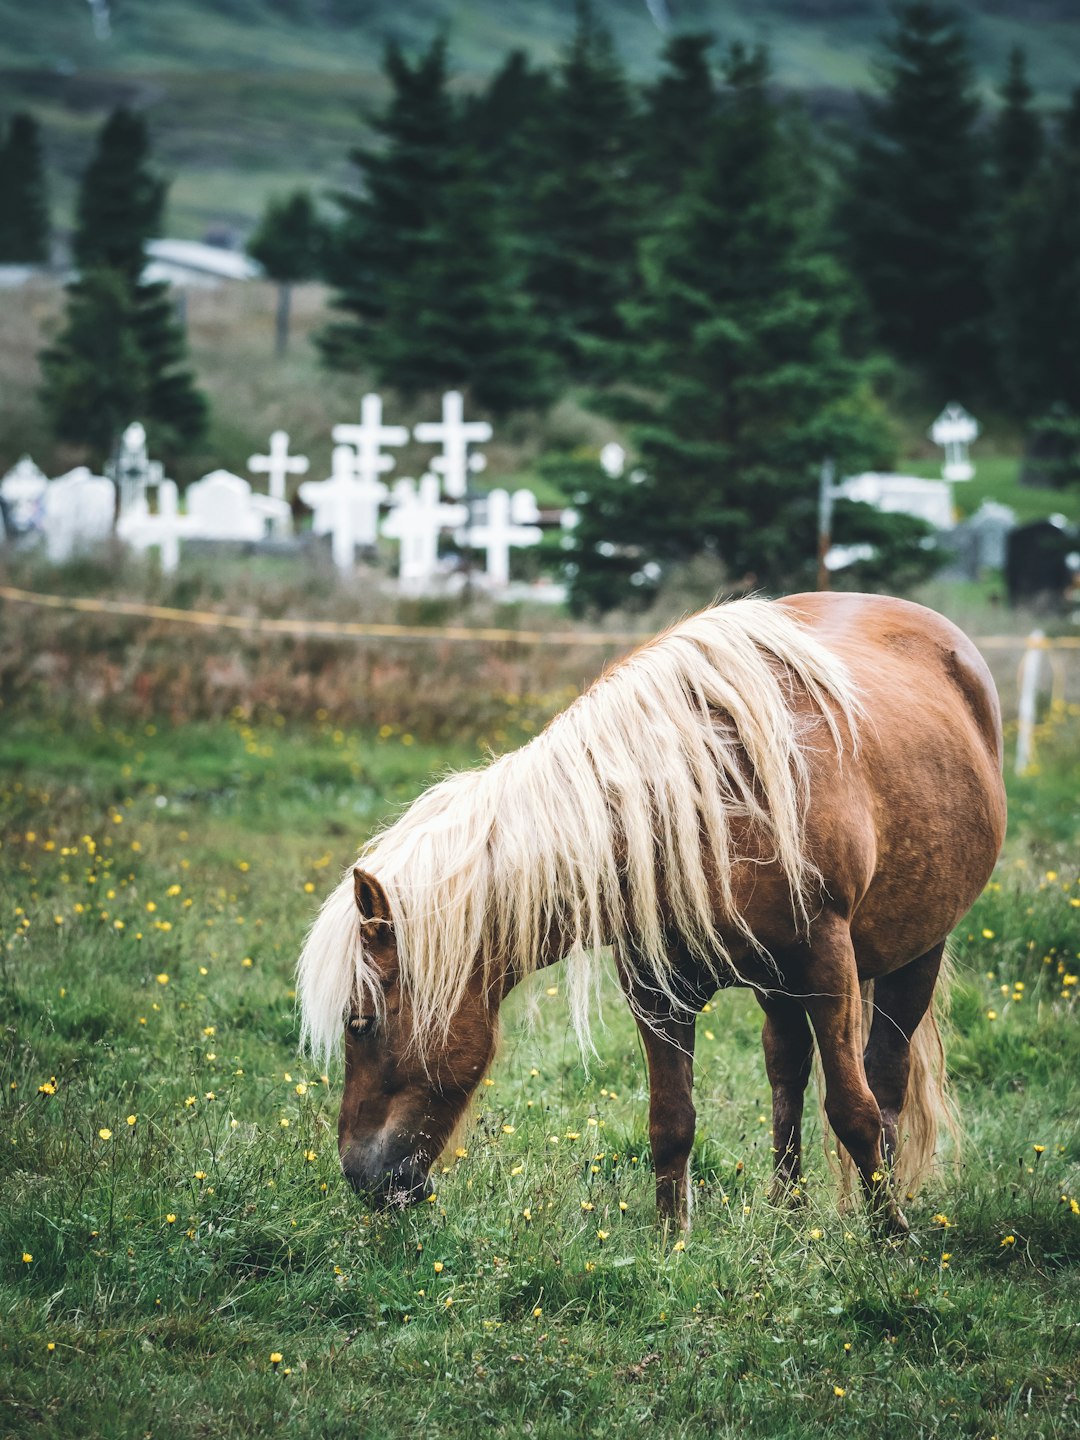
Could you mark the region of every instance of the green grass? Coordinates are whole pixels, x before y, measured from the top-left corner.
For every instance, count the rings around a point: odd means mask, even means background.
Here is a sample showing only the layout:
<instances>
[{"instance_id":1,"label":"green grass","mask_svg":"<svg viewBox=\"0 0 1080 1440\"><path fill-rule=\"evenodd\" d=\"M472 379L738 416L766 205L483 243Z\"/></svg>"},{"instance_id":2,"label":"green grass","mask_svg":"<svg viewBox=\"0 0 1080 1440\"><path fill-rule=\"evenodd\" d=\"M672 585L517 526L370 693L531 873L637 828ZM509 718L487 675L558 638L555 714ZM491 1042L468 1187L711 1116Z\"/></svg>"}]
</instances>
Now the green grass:
<instances>
[{"instance_id":1,"label":"green grass","mask_svg":"<svg viewBox=\"0 0 1080 1440\"><path fill-rule=\"evenodd\" d=\"M321 1077L296 1056L291 967L313 907L374 823L444 765L469 761L473 745L434 747L316 724L61 725L7 715L0 781L0 959L4 1009L0 1197L0 1430L16 1436L476 1435L882 1435L1073 1436L1077 1431L1080 1217L1080 1031L1073 971L1080 942L1074 749L1045 740L1042 771L1013 785L1011 838L997 878L956 937L960 968L948 1054L969 1143L958 1174L946 1169L909 1208L916 1236L899 1251L872 1245L862 1214L839 1212L817 1141L809 1140L810 1209L794 1216L764 1203L770 1151L756 1008L746 995L725 995L699 1020L697 1218L684 1250L654 1229L644 1068L626 1008L611 995L588 1075L569 1031L557 969L542 978L536 1024L511 1023L462 1157L437 1176L436 1201L403 1215L373 1216L341 1185L333 1131L340 1074Z\"/></svg>"},{"instance_id":2,"label":"green grass","mask_svg":"<svg viewBox=\"0 0 1080 1440\"><path fill-rule=\"evenodd\" d=\"M1020 456L995 453L979 456L977 444L972 450L976 473L970 481L956 483L954 487L954 503L963 517L973 514L988 499L1014 508L1020 523L1045 517L1054 513L1064 514L1073 523L1080 521L1080 491L1074 487L1060 490L1020 485ZM921 457L900 461L898 472L937 480L941 475L941 461Z\"/></svg>"}]
</instances>

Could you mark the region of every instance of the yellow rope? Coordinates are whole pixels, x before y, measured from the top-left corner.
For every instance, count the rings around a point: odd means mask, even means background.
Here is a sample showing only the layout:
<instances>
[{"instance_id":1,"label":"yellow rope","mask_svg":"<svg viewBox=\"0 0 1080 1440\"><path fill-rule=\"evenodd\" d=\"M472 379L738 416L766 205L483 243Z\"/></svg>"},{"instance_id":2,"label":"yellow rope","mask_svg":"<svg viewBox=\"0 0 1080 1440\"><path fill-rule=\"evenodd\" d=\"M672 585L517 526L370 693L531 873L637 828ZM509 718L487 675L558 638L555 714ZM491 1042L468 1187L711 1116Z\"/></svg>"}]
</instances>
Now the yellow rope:
<instances>
[{"instance_id":1,"label":"yellow rope","mask_svg":"<svg viewBox=\"0 0 1080 1440\"><path fill-rule=\"evenodd\" d=\"M106 614L262 634L312 638L386 638L464 642L502 642L535 645L624 647L638 644L651 637L647 633L622 632L513 630L503 628L456 626L408 626L390 623L343 622L328 620L277 619L190 610L131 601L89 597L65 597L0 585L0 600L79 613ZM1033 643L1025 634L973 637L977 645L984 649L1023 648ZM1080 649L1080 637L1043 638L1034 643L1045 649Z\"/></svg>"}]
</instances>

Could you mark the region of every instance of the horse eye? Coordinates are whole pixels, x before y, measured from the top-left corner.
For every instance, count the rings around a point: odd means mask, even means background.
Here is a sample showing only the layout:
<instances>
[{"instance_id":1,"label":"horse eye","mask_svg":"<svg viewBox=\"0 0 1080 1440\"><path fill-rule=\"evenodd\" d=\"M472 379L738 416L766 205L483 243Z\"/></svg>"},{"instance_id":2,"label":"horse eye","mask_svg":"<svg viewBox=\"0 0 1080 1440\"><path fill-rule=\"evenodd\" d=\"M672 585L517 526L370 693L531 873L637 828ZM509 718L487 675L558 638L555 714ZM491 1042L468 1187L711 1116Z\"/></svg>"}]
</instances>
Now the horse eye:
<instances>
[{"instance_id":1,"label":"horse eye","mask_svg":"<svg viewBox=\"0 0 1080 1440\"><path fill-rule=\"evenodd\" d=\"M348 1022L348 1027L351 1033L357 1036L361 1036L370 1032L374 1024L375 1016L352 1016Z\"/></svg>"}]
</instances>

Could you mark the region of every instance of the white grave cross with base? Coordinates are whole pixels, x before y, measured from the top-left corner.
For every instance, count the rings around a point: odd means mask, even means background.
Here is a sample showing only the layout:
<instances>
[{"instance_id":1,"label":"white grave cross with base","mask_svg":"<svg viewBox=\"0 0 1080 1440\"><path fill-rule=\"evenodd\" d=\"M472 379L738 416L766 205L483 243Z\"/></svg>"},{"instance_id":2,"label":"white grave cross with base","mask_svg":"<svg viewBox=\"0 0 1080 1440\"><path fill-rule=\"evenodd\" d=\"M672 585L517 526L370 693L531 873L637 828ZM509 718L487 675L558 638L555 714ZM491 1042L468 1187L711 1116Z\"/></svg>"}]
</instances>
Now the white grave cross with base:
<instances>
[{"instance_id":1,"label":"white grave cross with base","mask_svg":"<svg viewBox=\"0 0 1080 1440\"><path fill-rule=\"evenodd\" d=\"M484 549L486 553L486 574L488 582L493 588L504 588L509 582L509 554L511 547L536 545L542 538L542 531L532 521L540 519L535 497L531 491L519 490L511 497L505 489L495 489L486 496L486 518L484 523L470 525L460 537L470 548Z\"/></svg>"},{"instance_id":2,"label":"white grave cross with base","mask_svg":"<svg viewBox=\"0 0 1080 1440\"><path fill-rule=\"evenodd\" d=\"M463 416L463 395L458 391L449 391L443 395L441 422L422 422L414 427L414 438L422 443L441 444L443 453L432 460L431 469L441 476L447 495L453 499L463 498L467 492L469 475L485 469L486 458L479 454L468 455L469 443L484 443L493 437L492 425L482 421L465 422Z\"/></svg>"},{"instance_id":3,"label":"white grave cross with base","mask_svg":"<svg viewBox=\"0 0 1080 1440\"><path fill-rule=\"evenodd\" d=\"M383 534L400 541L399 578L403 590L422 591L436 573L438 564L438 537L443 529L463 525L468 519L467 506L441 501L439 480L434 474L424 474L418 485L410 478L401 478L394 487L394 506L383 526Z\"/></svg>"},{"instance_id":4,"label":"white grave cross with base","mask_svg":"<svg viewBox=\"0 0 1080 1440\"><path fill-rule=\"evenodd\" d=\"M945 481L964 481L973 478L975 471L969 457L968 447L980 435L980 428L977 422L963 407L951 402L932 425L929 435L933 442L944 449L945 459L942 475Z\"/></svg>"},{"instance_id":5,"label":"white grave cross with base","mask_svg":"<svg viewBox=\"0 0 1080 1440\"><path fill-rule=\"evenodd\" d=\"M408 443L409 433L407 427L382 425L382 400L378 394L370 393L362 398L360 424L341 424L333 426L332 437L336 444L350 446L355 449L354 473L362 480L376 480L380 474L392 469L396 463L393 457L382 453L382 446L399 446Z\"/></svg>"},{"instance_id":6,"label":"white grave cross with base","mask_svg":"<svg viewBox=\"0 0 1080 1440\"><path fill-rule=\"evenodd\" d=\"M159 545L162 574L169 575L176 571L179 560L181 537L195 533L198 524L191 517L179 514L178 491L175 481L163 478L158 485L158 511L155 515L146 510L130 512L121 516L117 524L117 535L139 552Z\"/></svg>"},{"instance_id":7,"label":"white grave cross with base","mask_svg":"<svg viewBox=\"0 0 1080 1440\"><path fill-rule=\"evenodd\" d=\"M375 476L358 478L356 472L356 451L349 445L337 445L333 451L332 474L327 480L304 482L299 489L300 500L314 511L313 530L316 535L331 534L335 565L343 571L353 566L355 546L372 547L377 542L379 506L389 495L388 487Z\"/></svg>"},{"instance_id":8,"label":"white grave cross with base","mask_svg":"<svg viewBox=\"0 0 1080 1440\"><path fill-rule=\"evenodd\" d=\"M276 430L271 434L268 455L255 454L249 457L247 467L254 474L266 474L268 478L268 492L271 498L282 501L286 500L287 477L291 474L298 475L306 474L309 468L309 459L303 455L289 455L289 435L284 430ZM288 529L287 523L283 528Z\"/></svg>"}]
</instances>

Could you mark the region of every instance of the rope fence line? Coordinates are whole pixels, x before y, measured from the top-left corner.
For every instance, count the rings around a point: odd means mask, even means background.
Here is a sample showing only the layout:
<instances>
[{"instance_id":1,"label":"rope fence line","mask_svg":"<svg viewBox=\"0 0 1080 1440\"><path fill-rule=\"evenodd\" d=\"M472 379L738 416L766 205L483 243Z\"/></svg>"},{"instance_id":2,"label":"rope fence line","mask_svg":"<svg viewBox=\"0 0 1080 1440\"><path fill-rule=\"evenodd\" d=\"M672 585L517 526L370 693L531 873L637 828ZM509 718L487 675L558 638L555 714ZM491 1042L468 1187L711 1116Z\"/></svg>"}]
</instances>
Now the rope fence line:
<instances>
[{"instance_id":1,"label":"rope fence line","mask_svg":"<svg viewBox=\"0 0 1080 1440\"><path fill-rule=\"evenodd\" d=\"M624 632L519 630L490 627L408 625L322 620L263 618L156 605L143 602L90 597L66 597L0 585L0 600L75 613L106 614L127 618L140 618L212 629L301 638L436 640L456 642L501 642L534 645L620 647L637 645L652 637L650 632ZM1038 632L1031 634L973 636L974 643L982 649L1053 650L1080 649L1080 636L1047 637Z\"/></svg>"}]
</instances>

